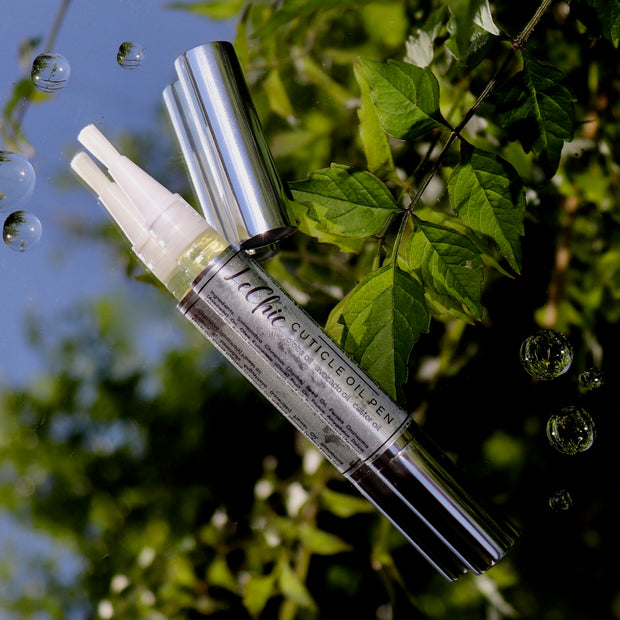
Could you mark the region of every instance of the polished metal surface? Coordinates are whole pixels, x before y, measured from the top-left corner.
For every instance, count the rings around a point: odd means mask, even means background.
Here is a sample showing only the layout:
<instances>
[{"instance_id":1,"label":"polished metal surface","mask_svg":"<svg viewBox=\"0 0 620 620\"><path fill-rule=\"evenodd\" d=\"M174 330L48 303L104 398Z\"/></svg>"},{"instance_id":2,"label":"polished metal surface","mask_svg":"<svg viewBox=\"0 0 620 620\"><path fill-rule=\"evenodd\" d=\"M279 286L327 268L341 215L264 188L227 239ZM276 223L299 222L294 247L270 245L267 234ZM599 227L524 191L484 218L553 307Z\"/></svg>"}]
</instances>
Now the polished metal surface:
<instances>
[{"instance_id":1,"label":"polished metal surface","mask_svg":"<svg viewBox=\"0 0 620 620\"><path fill-rule=\"evenodd\" d=\"M350 478L362 493L382 506L382 510L433 565L448 579L454 579L467 570L479 574L487 570L503 557L516 540L517 533L514 527L504 519L493 514L468 491L461 480L461 474L451 461L421 429L412 423L392 445L372 462L361 468Z\"/></svg>"},{"instance_id":2,"label":"polished metal surface","mask_svg":"<svg viewBox=\"0 0 620 620\"><path fill-rule=\"evenodd\" d=\"M188 166L195 190L208 221L214 221L230 244L249 250L269 246L294 232L286 212L286 191L278 175L232 44L226 42L212 42L189 50L176 59L175 66L179 81L163 95Z\"/></svg>"}]
</instances>

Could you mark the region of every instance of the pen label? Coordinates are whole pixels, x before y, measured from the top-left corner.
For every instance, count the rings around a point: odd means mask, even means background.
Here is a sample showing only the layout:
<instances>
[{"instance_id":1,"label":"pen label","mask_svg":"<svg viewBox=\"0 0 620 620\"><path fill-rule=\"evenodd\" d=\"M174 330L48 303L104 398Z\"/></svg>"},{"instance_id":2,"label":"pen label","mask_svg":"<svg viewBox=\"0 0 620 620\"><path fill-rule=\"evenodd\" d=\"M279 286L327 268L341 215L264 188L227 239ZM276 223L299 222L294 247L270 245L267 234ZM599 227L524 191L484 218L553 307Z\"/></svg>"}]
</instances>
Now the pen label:
<instances>
[{"instance_id":1,"label":"pen label","mask_svg":"<svg viewBox=\"0 0 620 620\"><path fill-rule=\"evenodd\" d=\"M242 253L229 249L198 277L192 286L192 290L179 305L180 309L259 390L344 473L370 459L400 434L410 418L355 362L350 359L263 269Z\"/></svg>"}]
</instances>

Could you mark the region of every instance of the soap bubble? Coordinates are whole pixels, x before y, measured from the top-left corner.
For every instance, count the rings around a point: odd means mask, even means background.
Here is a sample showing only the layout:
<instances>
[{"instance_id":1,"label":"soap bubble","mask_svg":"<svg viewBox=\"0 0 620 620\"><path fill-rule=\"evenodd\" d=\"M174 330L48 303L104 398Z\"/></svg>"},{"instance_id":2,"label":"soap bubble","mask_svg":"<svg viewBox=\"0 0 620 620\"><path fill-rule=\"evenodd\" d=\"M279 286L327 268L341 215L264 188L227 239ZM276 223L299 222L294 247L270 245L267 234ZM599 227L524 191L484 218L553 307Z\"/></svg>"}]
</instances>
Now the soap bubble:
<instances>
[{"instance_id":1,"label":"soap bubble","mask_svg":"<svg viewBox=\"0 0 620 620\"><path fill-rule=\"evenodd\" d=\"M43 53L36 57L32 64L31 77L34 84L39 90L49 93L57 91L63 88L68 82L70 71L70 67L69 63L65 57L59 54Z\"/></svg>"},{"instance_id":2,"label":"soap bubble","mask_svg":"<svg viewBox=\"0 0 620 620\"><path fill-rule=\"evenodd\" d=\"M0 209L3 209L23 200L29 198L33 191L35 183L35 173L33 168L29 161L20 154L8 151L0 151Z\"/></svg>"},{"instance_id":3,"label":"soap bubble","mask_svg":"<svg viewBox=\"0 0 620 620\"><path fill-rule=\"evenodd\" d=\"M119 65L125 69L132 70L138 68L141 64L144 57L145 50L143 46L136 42L124 41L119 47L117 55L117 61Z\"/></svg>"},{"instance_id":4,"label":"soap bubble","mask_svg":"<svg viewBox=\"0 0 620 620\"><path fill-rule=\"evenodd\" d=\"M34 214L21 210L10 214L5 221L3 228L3 239L6 245L11 249L17 252L23 252L31 249L40 240L42 233L42 224Z\"/></svg>"},{"instance_id":5,"label":"soap bubble","mask_svg":"<svg viewBox=\"0 0 620 620\"><path fill-rule=\"evenodd\" d=\"M568 510L572 507L573 501L572 497L567 490L562 489L555 492L550 496L548 501L549 505L553 510L558 511L564 511Z\"/></svg>"},{"instance_id":6,"label":"soap bubble","mask_svg":"<svg viewBox=\"0 0 620 620\"><path fill-rule=\"evenodd\" d=\"M585 451L591 447L595 437L595 432L594 423L590 415L582 408L571 406L563 409L549 418L546 429L549 441L556 450L564 454L572 455Z\"/></svg>"},{"instance_id":7,"label":"soap bubble","mask_svg":"<svg viewBox=\"0 0 620 620\"><path fill-rule=\"evenodd\" d=\"M595 368L584 370L578 377L578 382L583 391L591 391L600 388L604 382L604 377L603 372Z\"/></svg>"},{"instance_id":8,"label":"soap bubble","mask_svg":"<svg viewBox=\"0 0 620 620\"><path fill-rule=\"evenodd\" d=\"M567 338L562 334L553 330L540 330L527 338L521 345L520 352L521 361L524 368L532 377L541 380L550 380L558 377L567 371L571 364L573 356L573 350Z\"/></svg>"}]
</instances>

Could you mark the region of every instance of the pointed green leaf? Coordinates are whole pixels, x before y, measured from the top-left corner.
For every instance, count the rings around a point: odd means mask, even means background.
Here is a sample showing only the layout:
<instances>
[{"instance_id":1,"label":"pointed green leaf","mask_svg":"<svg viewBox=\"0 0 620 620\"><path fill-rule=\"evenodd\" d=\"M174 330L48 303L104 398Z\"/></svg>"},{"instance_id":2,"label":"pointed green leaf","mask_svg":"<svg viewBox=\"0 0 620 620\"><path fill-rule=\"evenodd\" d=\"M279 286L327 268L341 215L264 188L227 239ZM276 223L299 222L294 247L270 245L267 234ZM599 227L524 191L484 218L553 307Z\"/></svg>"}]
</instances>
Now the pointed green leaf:
<instances>
[{"instance_id":1,"label":"pointed green leaf","mask_svg":"<svg viewBox=\"0 0 620 620\"><path fill-rule=\"evenodd\" d=\"M430 318L422 286L409 274L398 267L390 265L382 268L372 273L352 290L342 307L341 321L344 325L342 346L392 397L396 398L407 379L408 370L407 365L411 351L420 334L428 330Z\"/></svg>"},{"instance_id":2,"label":"pointed green leaf","mask_svg":"<svg viewBox=\"0 0 620 620\"><path fill-rule=\"evenodd\" d=\"M307 180L289 183L294 199L307 207L307 213L310 218L319 223L325 232L336 236L354 239L366 238L377 233L384 227L391 215L400 209L383 181L366 171L333 164L330 168L311 172Z\"/></svg>"},{"instance_id":3,"label":"pointed green leaf","mask_svg":"<svg viewBox=\"0 0 620 620\"><path fill-rule=\"evenodd\" d=\"M390 59L386 62L378 62L365 59L362 63L371 87L371 96L385 131L394 137L400 139L415 139L434 129L448 127L439 112L439 85L431 71L403 62Z\"/></svg>"},{"instance_id":4,"label":"pointed green leaf","mask_svg":"<svg viewBox=\"0 0 620 620\"><path fill-rule=\"evenodd\" d=\"M278 68L274 68L269 71L267 76L262 83L264 91L268 98L271 109L277 114L285 118L289 118L294 116L294 110L283 82Z\"/></svg>"},{"instance_id":5,"label":"pointed green leaf","mask_svg":"<svg viewBox=\"0 0 620 620\"><path fill-rule=\"evenodd\" d=\"M245 585L243 595L243 606L247 609L251 616L256 617L261 613L268 601L275 593L275 575L271 574L266 576L252 575Z\"/></svg>"},{"instance_id":6,"label":"pointed green leaf","mask_svg":"<svg viewBox=\"0 0 620 620\"><path fill-rule=\"evenodd\" d=\"M452 39L454 43L453 50L457 58L464 62L481 44L482 38L486 42L489 38L488 34L497 36L499 31L493 21L487 0L447 0L453 18L451 27Z\"/></svg>"},{"instance_id":7,"label":"pointed green leaf","mask_svg":"<svg viewBox=\"0 0 620 620\"><path fill-rule=\"evenodd\" d=\"M225 588L233 592L238 592L238 582L228 565L228 564L225 558L217 555L207 569L206 578L207 585L214 585Z\"/></svg>"},{"instance_id":8,"label":"pointed green leaf","mask_svg":"<svg viewBox=\"0 0 620 620\"><path fill-rule=\"evenodd\" d=\"M300 578L293 570L287 560L281 560L278 564L278 584L280 591L284 597L296 603L301 606L312 610L316 610L317 606L306 587Z\"/></svg>"},{"instance_id":9,"label":"pointed green leaf","mask_svg":"<svg viewBox=\"0 0 620 620\"><path fill-rule=\"evenodd\" d=\"M398 177L395 171L391 148L388 137L383 130L377 111L371 99L369 82L365 73L357 63L354 67L354 74L360 88L360 107L358 111L358 115L360 122L359 132L367 162L368 170L380 177L391 181L398 182Z\"/></svg>"},{"instance_id":10,"label":"pointed green leaf","mask_svg":"<svg viewBox=\"0 0 620 620\"><path fill-rule=\"evenodd\" d=\"M299 529L299 538L308 551L321 555L331 555L351 550L351 546L339 537L311 526L308 524L302 524Z\"/></svg>"},{"instance_id":11,"label":"pointed green leaf","mask_svg":"<svg viewBox=\"0 0 620 620\"><path fill-rule=\"evenodd\" d=\"M499 36L501 32L495 23L492 16L490 5L488 0L483 0L479 5L474 18L474 23L482 28L494 36Z\"/></svg>"},{"instance_id":12,"label":"pointed green leaf","mask_svg":"<svg viewBox=\"0 0 620 620\"><path fill-rule=\"evenodd\" d=\"M361 497L337 492L325 487L321 492L320 497L323 507L331 513L343 518L347 518L362 513L368 513L374 511L370 503Z\"/></svg>"},{"instance_id":13,"label":"pointed green leaf","mask_svg":"<svg viewBox=\"0 0 620 620\"><path fill-rule=\"evenodd\" d=\"M497 94L498 103L497 110L499 123L508 130L513 139L518 139L526 152L531 151L541 158L541 162L548 176L552 176L556 171L564 141L573 140L574 114L573 99L569 90L561 83L564 78L563 73L553 66L543 64L525 55L523 69L512 78Z\"/></svg>"},{"instance_id":14,"label":"pointed green leaf","mask_svg":"<svg viewBox=\"0 0 620 620\"><path fill-rule=\"evenodd\" d=\"M424 68L431 64L434 56L434 44L441 30L445 11L445 7L441 7L432 12L422 28L418 29L416 33L410 36L406 42L406 52L405 61L413 65Z\"/></svg>"},{"instance_id":15,"label":"pointed green leaf","mask_svg":"<svg viewBox=\"0 0 620 620\"><path fill-rule=\"evenodd\" d=\"M487 57L490 50L494 43L495 37L486 30L474 22L471 27L469 39L465 42L466 46L461 50L456 38L457 28L456 22L453 19L448 22L448 30L452 36L446 40L445 46L449 51L457 60L458 64L470 70L476 67L483 59Z\"/></svg>"},{"instance_id":16,"label":"pointed green leaf","mask_svg":"<svg viewBox=\"0 0 620 620\"><path fill-rule=\"evenodd\" d=\"M316 238L319 242L332 244L338 247L342 252L359 254L367 241L363 238L353 239L331 233L329 225L314 218L312 206L293 201L288 201L288 209L299 231L312 237Z\"/></svg>"},{"instance_id":17,"label":"pointed green leaf","mask_svg":"<svg viewBox=\"0 0 620 620\"><path fill-rule=\"evenodd\" d=\"M479 320L482 314L481 297L481 286L483 275L481 270L483 265L480 253L469 239L452 229L415 218L414 223L414 233L410 236L406 250L406 260L409 268L417 273L427 290L432 289L440 295L453 299L460 303L473 318Z\"/></svg>"},{"instance_id":18,"label":"pointed green leaf","mask_svg":"<svg viewBox=\"0 0 620 620\"><path fill-rule=\"evenodd\" d=\"M522 181L513 167L500 157L464 144L461 151L461 161L448 180L448 188L451 204L461 219L473 230L491 238L514 270L519 272L521 264L520 236L523 235L523 222L526 204Z\"/></svg>"}]
</instances>

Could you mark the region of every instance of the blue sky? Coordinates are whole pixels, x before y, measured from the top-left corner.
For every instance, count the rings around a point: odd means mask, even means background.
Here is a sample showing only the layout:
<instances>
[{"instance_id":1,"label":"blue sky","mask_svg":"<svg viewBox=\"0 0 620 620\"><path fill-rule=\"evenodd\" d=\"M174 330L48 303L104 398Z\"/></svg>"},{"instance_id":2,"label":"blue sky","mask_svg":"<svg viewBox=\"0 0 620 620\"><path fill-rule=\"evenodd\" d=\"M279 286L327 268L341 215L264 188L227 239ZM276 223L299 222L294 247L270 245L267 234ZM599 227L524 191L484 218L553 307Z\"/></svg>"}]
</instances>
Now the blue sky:
<instances>
[{"instance_id":1,"label":"blue sky","mask_svg":"<svg viewBox=\"0 0 620 620\"><path fill-rule=\"evenodd\" d=\"M24 335L24 318L30 311L44 317L46 329L54 330L54 319L86 299L96 298L141 285L129 283L104 242L79 241L67 235L64 223L76 214L93 222L108 217L92 195L78 183L72 190L58 188L55 182L60 172L68 172L70 159L79 148L76 138L83 126L94 122L110 137L123 133L136 134L161 130L162 89L175 78L173 61L184 50L211 40L233 40L235 27L229 23L212 23L184 12L167 10L163 0L72 0L53 50L69 59L71 70L68 85L47 102L28 108L23 128L35 151L29 158L38 177L32 196L17 207L36 213L43 225L43 236L38 245L28 252L16 253L0 242L0 351L0 384L24 383L46 370L46 365L28 348ZM0 106L5 107L13 86L23 74L18 62L18 47L25 39L37 37L47 38L62 0L0 0L0 48L3 59L0 72ZM6 512L0 513L0 549L5 550L8 541L20 542L20 552L14 555L13 580L3 584L2 598L11 598L11 588L22 592L33 576L30 563L48 555L59 561L65 579L80 568L80 561L69 554L64 555L56 544L23 524L19 527ZM124 41L140 42L146 49L143 65L135 71L123 70L116 62L117 47ZM169 299L170 323L143 325L157 341L175 322L174 302ZM170 146L170 159L179 157L173 138L161 136ZM0 610L0 617L9 618L5 610Z\"/></svg>"},{"instance_id":2,"label":"blue sky","mask_svg":"<svg viewBox=\"0 0 620 620\"><path fill-rule=\"evenodd\" d=\"M180 53L196 45L218 39L233 40L234 25L221 22L213 23L186 12L166 9L166 1L160 0L72 0L52 51L62 54L70 62L71 72L68 85L43 104L30 106L22 126L35 151L30 160L38 176L32 197L18 207L36 213L43 225L43 238L30 252L17 253L0 243L0 284L2 291L0 310L0 383L23 382L44 368L37 356L28 348L23 337L23 319L30 310L52 319L80 300L95 297L130 286L103 243L78 242L68 237L63 223L75 214L95 220L107 217L86 189L76 185L75 190L60 189L53 184L59 173L67 170L72 156L79 148L76 137L83 126L94 122L110 137L124 132L131 133L161 131L162 89L175 78L173 62ZM46 40L62 0L0 0L0 6L11 19L0 19L0 47L4 59L0 73L0 105L5 106L14 83L23 76L18 61L18 47L24 39L40 36ZM123 70L116 62L117 47L124 41L140 42L146 51L142 67L132 71ZM162 136L171 146L170 158L179 157L170 136Z\"/></svg>"}]
</instances>

